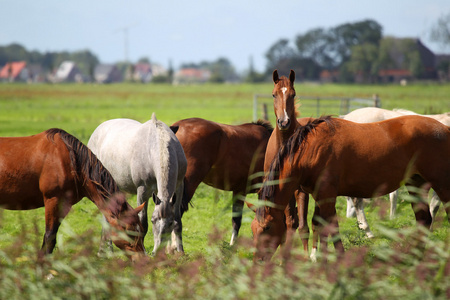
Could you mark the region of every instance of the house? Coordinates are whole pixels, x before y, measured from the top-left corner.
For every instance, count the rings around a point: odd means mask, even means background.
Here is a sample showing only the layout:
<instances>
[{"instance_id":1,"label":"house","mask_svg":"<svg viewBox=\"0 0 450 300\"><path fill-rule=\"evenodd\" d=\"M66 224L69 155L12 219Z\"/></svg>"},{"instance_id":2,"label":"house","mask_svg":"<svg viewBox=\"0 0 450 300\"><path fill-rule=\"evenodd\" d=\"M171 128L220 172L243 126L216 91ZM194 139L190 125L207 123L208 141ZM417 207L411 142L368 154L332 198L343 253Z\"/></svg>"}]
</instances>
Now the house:
<instances>
[{"instance_id":1,"label":"house","mask_svg":"<svg viewBox=\"0 0 450 300\"><path fill-rule=\"evenodd\" d=\"M378 75L382 82L399 82L403 80L409 80L414 78L425 79L437 79L436 58L435 54L422 43L419 39L405 38L391 38L392 42L389 52L390 58L393 64L391 68L383 68L379 70ZM420 65L421 66L420 75L414 74L411 69L411 58L407 56L414 51L417 51L419 55ZM409 48L408 45L412 45Z\"/></svg>"},{"instance_id":2,"label":"house","mask_svg":"<svg viewBox=\"0 0 450 300\"><path fill-rule=\"evenodd\" d=\"M326 83L338 82L339 71L335 70L324 70L320 72L319 77L321 82Z\"/></svg>"},{"instance_id":3,"label":"house","mask_svg":"<svg viewBox=\"0 0 450 300\"><path fill-rule=\"evenodd\" d=\"M53 76L52 75L51 81L55 83L66 82L81 82L85 81L85 79L82 74L78 67L76 66L75 62L69 61L65 61L61 63L61 64Z\"/></svg>"},{"instance_id":4,"label":"house","mask_svg":"<svg viewBox=\"0 0 450 300\"><path fill-rule=\"evenodd\" d=\"M156 64L152 64L151 68L152 74L153 77L158 76L168 76L168 72L162 65Z\"/></svg>"},{"instance_id":5,"label":"house","mask_svg":"<svg viewBox=\"0 0 450 300\"><path fill-rule=\"evenodd\" d=\"M115 65L109 64L99 64L95 67L94 72L94 78L96 82L101 83L107 83L122 82L123 78L121 73Z\"/></svg>"},{"instance_id":6,"label":"house","mask_svg":"<svg viewBox=\"0 0 450 300\"><path fill-rule=\"evenodd\" d=\"M29 77L29 71L27 67L27 65L25 61L21 61L17 62L11 62L6 64L0 71L0 80L3 81L14 82L21 81L19 82L24 82L28 81Z\"/></svg>"},{"instance_id":7,"label":"house","mask_svg":"<svg viewBox=\"0 0 450 300\"><path fill-rule=\"evenodd\" d=\"M148 83L150 82L153 76L152 72L152 68L150 64L148 63L137 63L134 67L132 79L137 82Z\"/></svg>"},{"instance_id":8,"label":"house","mask_svg":"<svg viewBox=\"0 0 450 300\"><path fill-rule=\"evenodd\" d=\"M179 84L200 83L204 83L208 81L211 77L211 73L209 70L192 68L184 68L177 71L174 75L174 84Z\"/></svg>"}]
</instances>

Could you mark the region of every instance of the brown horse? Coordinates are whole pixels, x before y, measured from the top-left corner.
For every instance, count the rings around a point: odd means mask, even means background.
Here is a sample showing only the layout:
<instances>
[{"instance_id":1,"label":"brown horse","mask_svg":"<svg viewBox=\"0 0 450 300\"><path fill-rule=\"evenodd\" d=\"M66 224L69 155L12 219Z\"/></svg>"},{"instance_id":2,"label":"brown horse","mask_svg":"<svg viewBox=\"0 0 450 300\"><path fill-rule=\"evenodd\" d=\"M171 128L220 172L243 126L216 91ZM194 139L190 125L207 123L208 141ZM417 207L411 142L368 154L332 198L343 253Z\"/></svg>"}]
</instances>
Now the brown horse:
<instances>
[{"instance_id":1,"label":"brown horse","mask_svg":"<svg viewBox=\"0 0 450 300\"><path fill-rule=\"evenodd\" d=\"M320 227L322 249L326 249L327 236L331 234L336 250L341 253L344 249L341 240L336 236L339 232L335 206L336 196L345 196L371 198L386 194L396 189L407 179L414 187L432 187L444 203L450 202L450 128L433 119L419 116L405 116L379 122L363 124L327 117L316 119L304 126L300 126L286 144L278 153L271 166L266 183L278 179L280 184L274 185L265 184L261 191L262 197L273 204L258 209L252 227L257 246L256 259L269 260L273 251L266 251L266 247L272 246L267 242L276 237L277 228L283 225L283 212L294 192L300 187L306 192L311 193L318 206L318 214L329 225ZM411 202L418 223L430 227L432 219L426 201ZM450 214L450 208L447 204L446 211Z\"/></svg>"},{"instance_id":2,"label":"brown horse","mask_svg":"<svg viewBox=\"0 0 450 300\"><path fill-rule=\"evenodd\" d=\"M270 123L261 121L239 125L226 125L198 118L191 118L178 121L171 126L183 148L188 162L185 179L182 209L183 214L188 208L188 204L191 200L199 184L203 182L208 185L219 189L233 192L232 222L233 230L230 245L235 242L241 225L243 204L247 193L256 192L255 184L261 184L264 159L264 154L266 150L267 142L273 129Z\"/></svg>"},{"instance_id":3,"label":"brown horse","mask_svg":"<svg viewBox=\"0 0 450 300\"><path fill-rule=\"evenodd\" d=\"M140 255L144 253L144 249L141 223L138 218L138 213L144 206L133 209L120 194L116 195L119 191L118 187L110 174L86 146L73 136L60 129L50 129L39 134L27 137L0 137L0 204L2 208L12 210L29 210L45 206L45 232L41 251L46 254L51 254L56 244L56 235L62 220L69 212L72 206L77 203L84 197L91 199L104 215L112 228L129 234L129 241L117 236L113 237L114 242L120 249ZM118 232L112 231L116 236Z\"/></svg>"},{"instance_id":4,"label":"brown horse","mask_svg":"<svg viewBox=\"0 0 450 300\"><path fill-rule=\"evenodd\" d=\"M296 119L298 114L295 107L295 102L296 92L294 88L295 72L291 70L288 78L284 76L279 77L277 69L273 73L274 88L272 92L274 100L274 111L276 118L276 126L269 140L265 154L264 169L265 175L269 171L271 163L280 149L292 135L298 127L305 124L311 118ZM281 244L284 236L286 235L286 243L289 247L291 241L292 235L297 227L300 233L304 250L308 253L309 228L307 222L308 205L309 201L309 195L298 189L290 201L285 213L286 227L280 227L278 235L281 239L272 241L277 245L274 248ZM297 210L294 209L297 203ZM300 214L301 218L298 217Z\"/></svg>"}]
</instances>

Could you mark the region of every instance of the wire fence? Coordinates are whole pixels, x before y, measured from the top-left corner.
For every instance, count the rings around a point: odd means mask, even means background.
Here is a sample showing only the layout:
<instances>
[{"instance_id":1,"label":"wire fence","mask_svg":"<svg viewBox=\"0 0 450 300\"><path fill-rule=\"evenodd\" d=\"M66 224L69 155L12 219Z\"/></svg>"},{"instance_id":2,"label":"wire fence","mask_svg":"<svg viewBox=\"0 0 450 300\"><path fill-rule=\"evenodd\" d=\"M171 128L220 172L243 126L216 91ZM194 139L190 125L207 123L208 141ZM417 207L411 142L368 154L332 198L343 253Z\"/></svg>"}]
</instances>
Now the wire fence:
<instances>
[{"instance_id":1,"label":"wire fence","mask_svg":"<svg viewBox=\"0 0 450 300\"><path fill-rule=\"evenodd\" d=\"M377 95L373 95L372 99L338 97L326 97L304 96L299 97L300 106L299 109L301 117L318 117L322 115L333 115L337 116L344 115L355 109L365 107L381 107L381 101ZM253 120L261 119L270 120L268 111L268 107L272 107L273 103L273 98L271 95L261 94L254 94L253 99Z\"/></svg>"}]
</instances>

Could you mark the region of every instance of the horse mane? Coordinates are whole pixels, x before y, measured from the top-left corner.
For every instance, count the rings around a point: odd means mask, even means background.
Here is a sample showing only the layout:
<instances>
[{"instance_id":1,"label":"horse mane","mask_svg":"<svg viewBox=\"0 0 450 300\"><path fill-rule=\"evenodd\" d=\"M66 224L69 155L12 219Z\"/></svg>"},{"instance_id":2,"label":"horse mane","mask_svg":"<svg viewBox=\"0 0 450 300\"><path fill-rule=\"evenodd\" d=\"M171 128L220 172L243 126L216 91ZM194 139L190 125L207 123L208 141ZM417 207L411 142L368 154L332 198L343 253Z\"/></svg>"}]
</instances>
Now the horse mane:
<instances>
[{"instance_id":1,"label":"horse mane","mask_svg":"<svg viewBox=\"0 0 450 300\"><path fill-rule=\"evenodd\" d=\"M270 132L268 133L272 133L274 129L270 122L265 120L259 119L255 122L250 123L252 124L262 126L268 131Z\"/></svg>"},{"instance_id":2,"label":"horse mane","mask_svg":"<svg viewBox=\"0 0 450 300\"><path fill-rule=\"evenodd\" d=\"M104 199L110 199L112 195L118 193L119 189L111 174L91 151L91 150L75 137L63 130L57 128L53 128L46 131L47 138L53 142L55 134L59 134L61 140L63 141L67 148L70 156L71 164L72 169L75 171L76 180L83 182L83 186L88 179L94 186L99 195Z\"/></svg>"},{"instance_id":3,"label":"horse mane","mask_svg":"<svg viewBox=\"0 0 450 300\"><path fill-rule=\"evenodd\" d=\"M285 145L281 147L271 163L268 173L259 192L260 198L272 202L274 201L273 196L275 189L275 185L273 181L276 180L276 175L283 166L286 158L288 157L292 159L298 150L302 151L307 140L308 135L318 126L322 123L332 124L332 116L328 115L329 116L323 116L319 118L310 120L305 126L298 126L294 133L288 140ZM257 214L258 218L264 216L265 207L261 207L257 209Z\"/></svg>"}]
</instances>

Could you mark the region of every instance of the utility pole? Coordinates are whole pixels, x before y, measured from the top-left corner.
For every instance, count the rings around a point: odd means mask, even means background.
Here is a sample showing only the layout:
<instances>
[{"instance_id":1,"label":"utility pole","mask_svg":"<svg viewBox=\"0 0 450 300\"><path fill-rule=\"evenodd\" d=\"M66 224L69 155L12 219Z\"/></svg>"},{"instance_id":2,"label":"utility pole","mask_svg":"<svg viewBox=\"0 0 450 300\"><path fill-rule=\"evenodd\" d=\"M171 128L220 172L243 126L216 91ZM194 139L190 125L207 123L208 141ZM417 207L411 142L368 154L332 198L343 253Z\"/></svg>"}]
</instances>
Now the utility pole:
<instances>
[{"instance_id":1,"label":"utility pole","mask_svg":"<svg viewBox=\"0 0 450 300\"><path fill-rule=\"evenodd\" d=\"M115 30L115 32L123 31L124 41L124 55L125 63L129 63L129 36L128 38L129 29L130 29L137 26L138 24L139 23L135 23L135 24L122 27Z\"/></svg>"}]
</instances>

